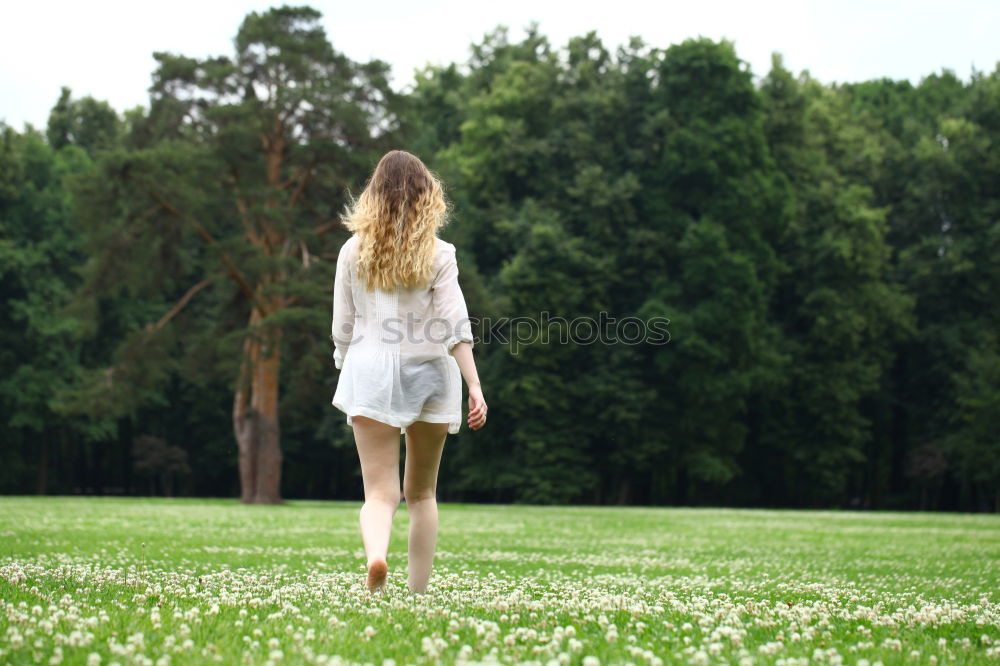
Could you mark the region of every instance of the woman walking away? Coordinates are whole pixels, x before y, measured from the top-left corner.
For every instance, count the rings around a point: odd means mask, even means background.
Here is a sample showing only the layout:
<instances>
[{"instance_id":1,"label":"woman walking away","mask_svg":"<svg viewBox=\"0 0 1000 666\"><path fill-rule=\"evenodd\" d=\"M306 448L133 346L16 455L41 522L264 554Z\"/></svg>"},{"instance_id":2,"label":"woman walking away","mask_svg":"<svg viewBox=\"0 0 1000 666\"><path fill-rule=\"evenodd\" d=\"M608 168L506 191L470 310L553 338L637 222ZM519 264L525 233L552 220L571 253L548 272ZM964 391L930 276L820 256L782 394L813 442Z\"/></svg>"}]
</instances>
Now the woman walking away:
<instances>
[{"instance_id":1,"label":"woman walking away","mask_svg":"<svg viewBox=\"0 0 1000 666\"><path fill-rule=\"evenodd\" d=\"M340 249L334 286L332 334L335 365L341 371L333 402L353 428L362 471L365 499L358 518L367 558L367 589L382 589L388 572L387 555L393 518L400 503L399 454L401 428L405 433L406 453L403 492L410 518L408 546L408 584L411 592L425 593L432 566L438 529L436 489L438 471L446 436L459 432L461 421L462 377L468 386L468 426L476 431L485 425L487 410L472 354L473 339L464 296L459 285L455 246L436 237L437 230L447 222L448 205L440 182L415 155L395 149L381 158L361 195L349 205L341 219L353 234Z\"/></svg>"}]
</instances>

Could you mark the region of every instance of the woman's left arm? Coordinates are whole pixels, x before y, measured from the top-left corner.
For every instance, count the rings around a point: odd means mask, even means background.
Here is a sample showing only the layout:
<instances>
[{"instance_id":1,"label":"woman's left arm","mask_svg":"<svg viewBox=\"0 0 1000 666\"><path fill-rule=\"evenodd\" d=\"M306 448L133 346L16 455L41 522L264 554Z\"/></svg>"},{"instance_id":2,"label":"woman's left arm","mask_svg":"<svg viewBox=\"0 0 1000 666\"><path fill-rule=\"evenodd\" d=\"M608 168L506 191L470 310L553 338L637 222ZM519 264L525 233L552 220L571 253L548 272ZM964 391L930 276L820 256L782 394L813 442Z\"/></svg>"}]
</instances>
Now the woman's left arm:
<instances>
[{"instance_id":1,"label":"woman's left arm","mask_svg":"<svg viewBox=\"0 0 1000 666\"><path fill-rule=\"evenodd\" d=\"M349 239L342 247L339 253L337 262L333 298L333 316L331 332L331 338L334 342L336 348L333 356L336 368L341 369L348 348L352 341L354 324L357 314L353 294L349 263L350 255L348 247L351 243Z\"/></svg>"}]
</instances>

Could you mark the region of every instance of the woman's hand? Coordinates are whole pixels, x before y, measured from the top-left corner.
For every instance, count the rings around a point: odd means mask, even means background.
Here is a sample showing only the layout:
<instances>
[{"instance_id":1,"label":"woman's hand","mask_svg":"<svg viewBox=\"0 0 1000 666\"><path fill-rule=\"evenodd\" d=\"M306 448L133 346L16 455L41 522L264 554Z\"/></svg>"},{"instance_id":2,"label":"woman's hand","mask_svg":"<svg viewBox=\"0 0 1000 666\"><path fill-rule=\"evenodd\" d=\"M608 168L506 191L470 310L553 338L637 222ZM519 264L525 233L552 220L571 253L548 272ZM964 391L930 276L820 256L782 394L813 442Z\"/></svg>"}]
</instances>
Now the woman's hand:
<instances>
[{"instance_id":1,"label":"woman's hand","mask_svg":"<svg viewBox=\"0 0 1000 666\"><path fill-rule=\"evenodd\" d=\"M486 420L487 406L480 387L477 383L476 385L469 386L469 399L468 397L469 412L467 420L469 428L477 431L485 424Z\"/></svg>"}]
</instances>

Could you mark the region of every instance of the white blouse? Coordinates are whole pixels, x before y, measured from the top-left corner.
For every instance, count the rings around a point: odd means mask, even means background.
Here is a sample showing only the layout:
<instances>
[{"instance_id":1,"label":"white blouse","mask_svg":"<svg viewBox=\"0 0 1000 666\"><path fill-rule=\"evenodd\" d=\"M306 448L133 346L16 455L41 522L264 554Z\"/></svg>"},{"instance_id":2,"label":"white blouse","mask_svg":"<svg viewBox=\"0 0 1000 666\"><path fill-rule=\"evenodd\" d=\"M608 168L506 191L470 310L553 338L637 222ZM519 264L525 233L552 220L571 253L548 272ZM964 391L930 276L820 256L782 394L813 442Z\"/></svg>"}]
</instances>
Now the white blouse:
<instances>
[{"instance_id":1,"label":"white blouse","mask_svg":"<svg viewBox=\"0 0 1000 666\"><path fill-rule=\"evenodd\" d=\"M428 287L417 288L397 287L391 291L366 289L357 274L358 236L353 236L344 243L339 253L334 286L332 334L335 365L341 371L332 404L347 415L347 423L353 425L352 416L363 415L393 426L404 428L416 421L447 422L449 434L458 433L462 419L462 378L457 362L449 351L461 341L474 343L464 296L459 285L455 246L437 237L431 282Z\"/></svg>"}]
</instances>

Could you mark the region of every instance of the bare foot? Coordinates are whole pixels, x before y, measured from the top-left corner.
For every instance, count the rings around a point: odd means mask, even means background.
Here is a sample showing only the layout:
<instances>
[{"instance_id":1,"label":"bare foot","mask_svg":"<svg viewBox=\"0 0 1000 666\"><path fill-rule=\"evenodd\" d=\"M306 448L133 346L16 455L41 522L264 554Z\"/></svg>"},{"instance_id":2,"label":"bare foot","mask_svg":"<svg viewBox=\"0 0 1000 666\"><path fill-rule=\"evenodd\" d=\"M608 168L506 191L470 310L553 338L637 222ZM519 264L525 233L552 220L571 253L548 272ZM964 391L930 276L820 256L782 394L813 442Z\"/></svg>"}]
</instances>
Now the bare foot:
<instances>
[{"instance_id":1,"label":"bare foot","mask_svg":"<svg viewBox=\"0 0 1000 666\"><path fill-rule=\"evenodd\" d=\"M380 589L384 586L387 575L388 569L387 563L381 559L376 559L369 565L366 586L369 591L375 591Z\"/></svg>"}]
</instances>

